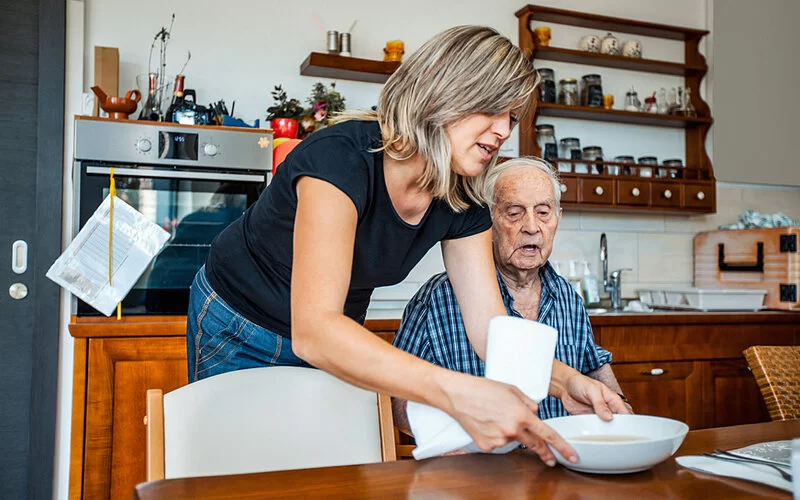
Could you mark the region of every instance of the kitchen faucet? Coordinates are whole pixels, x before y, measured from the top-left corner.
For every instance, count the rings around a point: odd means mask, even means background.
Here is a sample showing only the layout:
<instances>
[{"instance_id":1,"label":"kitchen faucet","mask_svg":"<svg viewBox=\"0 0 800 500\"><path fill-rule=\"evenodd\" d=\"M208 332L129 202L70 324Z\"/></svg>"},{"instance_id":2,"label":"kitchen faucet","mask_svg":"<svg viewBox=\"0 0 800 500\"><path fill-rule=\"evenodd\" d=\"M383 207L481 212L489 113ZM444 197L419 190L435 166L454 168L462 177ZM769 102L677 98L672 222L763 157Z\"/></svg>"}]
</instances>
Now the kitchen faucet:
<instances>
[{"instance_id":1,"label":"kitchen faucet","mask_svg":"<svg viewBox=\"0 0 800 500\"><path fill-rule=\"evenodd\" d=\"M608 269L608 254L606 234L602 232L600 242L600 259L602 264L603 276L603 290L610 293L611 308L614 310L622 309L621 286L621 275L623 271L632 269L626 268L612 271L609 276Z\"/></svg>"}]
</instances>

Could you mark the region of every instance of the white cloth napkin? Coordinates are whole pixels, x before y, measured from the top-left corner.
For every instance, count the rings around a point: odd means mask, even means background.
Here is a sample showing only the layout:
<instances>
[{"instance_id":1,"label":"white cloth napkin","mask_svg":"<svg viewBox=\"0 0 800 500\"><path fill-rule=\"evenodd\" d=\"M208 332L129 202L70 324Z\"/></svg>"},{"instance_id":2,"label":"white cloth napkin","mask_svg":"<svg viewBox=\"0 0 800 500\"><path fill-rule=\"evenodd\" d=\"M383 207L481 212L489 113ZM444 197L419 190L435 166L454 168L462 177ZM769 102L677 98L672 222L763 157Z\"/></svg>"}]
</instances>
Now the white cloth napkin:
<instances>
[{"instance_id":1,"label":"white cloth napkin","mask_svg":"<svg viewBox=\"0 0 800 500\"><path fill-rule=\"evenodd\" d=\"M486 378L516 386L528 397L539 402L547 396L549 387L557 337L557 331L552 327L520 318L501 316L490 319L486 355ZM413 454L416 459L423 459L458 450L473 453L481 451L458 422L445 412L430 406L410 401L407 405L407 416L417 444ZM506 453L518 447L519 443L513 442L496 449L491 453Z\"/></svg>"},{"instance_id":2,"label":"white cloth napkin","mask_svg":"<svg viewBox=\"0 0 800 500\"><path fill-rule=\"evenodd\" d=\"M746 480L763 484L778 488L788 492L792 492L792 483L782 478L780 474L769 466L757 464L741 463L737 463L714 459L709 457L701 456L682 456L675 459L678 464L684 467L710 474Z\"/></svg>"}]
</instances>

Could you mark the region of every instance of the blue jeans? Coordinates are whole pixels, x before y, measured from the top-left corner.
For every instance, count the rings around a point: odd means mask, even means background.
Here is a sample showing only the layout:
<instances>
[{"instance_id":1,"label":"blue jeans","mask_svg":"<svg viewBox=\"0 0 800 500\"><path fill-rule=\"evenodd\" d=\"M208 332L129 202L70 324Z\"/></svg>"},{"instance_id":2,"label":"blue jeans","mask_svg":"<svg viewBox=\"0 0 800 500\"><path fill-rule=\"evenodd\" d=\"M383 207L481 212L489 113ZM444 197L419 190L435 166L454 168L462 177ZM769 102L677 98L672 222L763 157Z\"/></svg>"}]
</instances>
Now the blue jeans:
<instances>
[{"instance_id":1,"label":"blue jeans","mask_svg":"<svg viewBox=\"0 0 800 500\"><path fill-rule=\"evenodd\" d=\"M187 324L188 379L190 383L218 374L241 369L269 366L310 366L294 354L291 347L291 341L246 319L218 296L209 283L203 266L197 273L190 290Z\"/></svg>"}]
</instances>

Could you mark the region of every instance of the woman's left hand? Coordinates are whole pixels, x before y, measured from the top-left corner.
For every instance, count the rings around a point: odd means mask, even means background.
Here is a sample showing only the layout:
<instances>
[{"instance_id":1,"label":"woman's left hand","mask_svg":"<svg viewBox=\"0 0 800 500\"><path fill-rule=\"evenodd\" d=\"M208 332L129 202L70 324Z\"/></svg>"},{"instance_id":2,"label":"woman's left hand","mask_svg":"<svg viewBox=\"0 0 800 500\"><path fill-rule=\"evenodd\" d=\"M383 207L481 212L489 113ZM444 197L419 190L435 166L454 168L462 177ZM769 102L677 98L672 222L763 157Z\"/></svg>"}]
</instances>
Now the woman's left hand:
<instances>
[{"instance_id":1,"label":"woman's left hand","mask_svg":"<svg viewBox=\"0 0 800 500\"><path fill-rule=\"evenodd\" d=\"M612 414L631 414L631 410L616 393L611 390L604 384L577 372L568 379L563 392L559 396L567 412L571 414L587 414L594 413L607 421L612 419Z\"/></svg>"}]
</instances>

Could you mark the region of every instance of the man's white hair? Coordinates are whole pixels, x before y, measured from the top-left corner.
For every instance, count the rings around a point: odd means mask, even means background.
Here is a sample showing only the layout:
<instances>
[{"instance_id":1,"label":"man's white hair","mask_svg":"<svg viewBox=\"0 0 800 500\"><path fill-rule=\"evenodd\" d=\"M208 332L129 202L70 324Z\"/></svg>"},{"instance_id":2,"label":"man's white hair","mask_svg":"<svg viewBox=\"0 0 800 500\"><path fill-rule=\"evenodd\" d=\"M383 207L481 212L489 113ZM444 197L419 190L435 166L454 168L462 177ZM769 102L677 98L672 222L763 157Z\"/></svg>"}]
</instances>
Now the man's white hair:
<instances>
[{"instance_id":1,"label":"man's white hair","mask_svg":"<svg viewBox=\"0 0 800 500\"><path fill-rule=\"evenodd\" d=\"M526 167L540 170L546 174L552 185L556 213L560 215L561 184L558 175L551 165L545 161L537 157L524 157L514 158L497 165L495 168L490 171L485 180L485 192L487 195L490 209L493 209L496 202L496 185L500 177L508 170L515 167Z\"/></svg>"}]
</instances>

